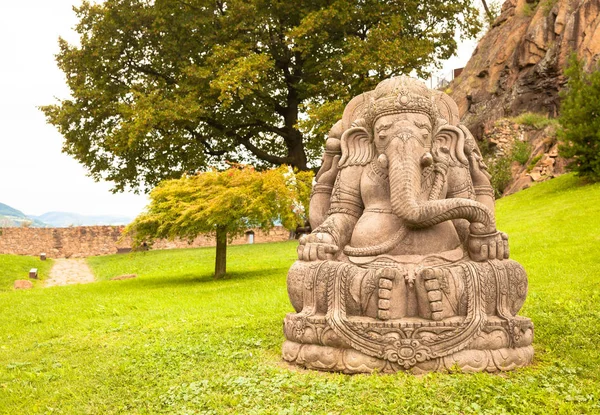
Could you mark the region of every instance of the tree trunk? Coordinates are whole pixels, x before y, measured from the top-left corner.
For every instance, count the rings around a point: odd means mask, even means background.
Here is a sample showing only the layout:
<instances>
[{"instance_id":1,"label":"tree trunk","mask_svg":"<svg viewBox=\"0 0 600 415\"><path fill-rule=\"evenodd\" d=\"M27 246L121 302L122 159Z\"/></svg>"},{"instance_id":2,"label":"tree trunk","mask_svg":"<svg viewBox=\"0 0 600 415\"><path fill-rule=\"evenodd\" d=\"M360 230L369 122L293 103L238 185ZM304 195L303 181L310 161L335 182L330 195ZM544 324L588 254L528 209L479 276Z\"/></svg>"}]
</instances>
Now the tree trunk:
<instances>
[{"instance_id":1,"label":"tree trunk","mask_svg":"<svg viewBox=\"0 0 600 415\"><path fill-rule=\"evenodd\" d=\"M302 171L306 171L309 170L307 163L307 158L304 146L301 132L295 129L293 129L291 142L288 145L288 156L294 159L293 167L295 167Z\"/></svg>"},{"instance_id":2,"label":"tree trunk","mask_svg":"<svg viewBox=\"0 0 600 415\"><path fill-rule=\"evenodd\" d=\"M487 0L482 0L483 6L486 13L489 21L490 21L490 24L493 23L493 16L490 10L486 1Z\"/></svg>"},{"instance_id":3,"label":"tree trunk","mask_svg":"<svg viewBox=\"0 0 600 415\"><path fill-rule=\"evenodd\" d=\"M224 226L217 226L216 243L216 248L215 271L214 278L217 279L224 277L226 272L226 262L227 240L227 232Z\"/></svg>"},{"instance_id":4,"label":"tree trunk","mask_svg":"<svg viewBox=\"0 0 600 415\"><path fill-rule=\"evenodd\" d=\"M297 128L301 101L296 88L296 84L297 80L289 74L289 67L285 76L288 84L287 107L284 115L284 120L285 128L288 132L288 136L285 140L288 152L288 157L291 157L294 161L291 165L302 171L308 170L306 152L304 146L302 133Z\"/></svg>"}]
</instances>

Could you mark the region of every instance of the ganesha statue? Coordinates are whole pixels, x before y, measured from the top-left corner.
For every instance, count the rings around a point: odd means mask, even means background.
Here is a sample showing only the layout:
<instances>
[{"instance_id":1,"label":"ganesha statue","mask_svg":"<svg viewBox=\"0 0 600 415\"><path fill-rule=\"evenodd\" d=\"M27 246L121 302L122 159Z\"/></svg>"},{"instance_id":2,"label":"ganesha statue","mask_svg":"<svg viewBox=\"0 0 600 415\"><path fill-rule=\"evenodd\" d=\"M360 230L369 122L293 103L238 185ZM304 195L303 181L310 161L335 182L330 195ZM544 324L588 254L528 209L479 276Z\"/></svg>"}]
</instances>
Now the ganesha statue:
<instances>
[{"instance_id":1,"label":"ganesha statue","mask_svg":"<svg viewBox=\"0 0 600 415\"><path fill-rule=\"evenodd\" d=\"M477 144L468 129L460 124L457 105L449 96L409 77L395 77L381 82L375 89L352 99L329 134L321 168L316 177L310 204L311 233L300 238L297 259L289 271L287 281L289 297L295 312L285 316L283 358L290 363L311 369L349 373L391 372L407 370L417 373L451 370L476 371L505 371L530 364L533 356L533 325L530 319L517 315L527 296L527 276L522 266L509 258L508 236L496 229L493 190Z\"/></svg>"}]
</instances>

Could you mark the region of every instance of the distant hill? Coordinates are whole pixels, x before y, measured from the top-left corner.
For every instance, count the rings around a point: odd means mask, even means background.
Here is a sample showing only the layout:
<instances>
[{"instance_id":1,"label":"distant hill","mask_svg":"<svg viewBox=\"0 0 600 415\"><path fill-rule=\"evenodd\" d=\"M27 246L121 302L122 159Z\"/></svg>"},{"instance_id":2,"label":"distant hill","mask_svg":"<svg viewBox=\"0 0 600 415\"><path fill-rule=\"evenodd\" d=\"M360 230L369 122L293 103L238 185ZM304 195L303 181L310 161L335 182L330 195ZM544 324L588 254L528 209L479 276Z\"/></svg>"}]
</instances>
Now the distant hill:
<instances>
[{"instance_id":1,"label":"distant hill","mask_svg":"<svg viewBox=\"0 0 600 415\"><path fill-rule=\"evenodd\" d=\"M35 227L46 227L47 225L41 221L37 219L29 217L22 212L5 204L0 203L0 227L17 227L25 225Z\"/></svg>"},{"instance_id":2,"label":"distant hill","mask_svg":"<svg viewBox=\"0 0 600 415\"><path fill-rule=\"evenodd\" d=\"M133 218L128 216L110 215L85 215L69 212L48 212L38 216L24 214L23 212L0 202L0 227L18 227L22 226L41 227L54 227L87 226L118 225L125 225L131 222Z\"/></svg>"},{"instance_id":3,"label":"distant hill","mask_svg":"<svg viewBox=\"0 0 600 415\"><path fill-rule=\"evenodd\" d=\"M48 212L38 216L29 216L52 227L86 226L107 225L126 225L134 219L128 216L106 215L85 215L69 212Z\"/></svg>"},{"instance_id":4,"label":"distant hill","mask_svg":"<svg viewBox=\"0 0 600 415\"><path fill-rule=\"evenodd\" d=\"M7 205L6 204L0 203L0 215L3 216L8 216L20 218L26 218L27 216L23 213L22 212Z\"/></svg>"}]
</instances>

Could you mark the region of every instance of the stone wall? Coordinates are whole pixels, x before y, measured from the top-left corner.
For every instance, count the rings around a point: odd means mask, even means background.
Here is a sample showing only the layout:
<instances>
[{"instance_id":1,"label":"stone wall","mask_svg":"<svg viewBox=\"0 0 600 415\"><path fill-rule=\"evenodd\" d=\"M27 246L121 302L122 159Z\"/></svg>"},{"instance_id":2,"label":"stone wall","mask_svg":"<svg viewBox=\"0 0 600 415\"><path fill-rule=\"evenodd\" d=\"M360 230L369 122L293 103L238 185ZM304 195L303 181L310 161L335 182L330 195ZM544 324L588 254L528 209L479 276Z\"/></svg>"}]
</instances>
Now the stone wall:
<instances>
[{"instance_id":1,"label":"stone wall","mask_svg":"<svg viewBox=\"0 0 600 415\"><path fill-rule=\"evenodd\" d=\"M83 257L114 254L120 252L128 252L131 247L131 240L128 236L120 240L124 226L90 226L88 227L51 228L1 228L0 241L0 254L37 255L45 252L49 258L74 257ZM190 243L186 240L157 240L151 249L166 249L215 246L214 237L200 236ZM258 230L254 230L254 243L275 242L289 240L289 231L282 227L276 227L268 233ZM233 240L232 244L246 244L248 239L245 235Z\"/></svg>"}]
</instances>

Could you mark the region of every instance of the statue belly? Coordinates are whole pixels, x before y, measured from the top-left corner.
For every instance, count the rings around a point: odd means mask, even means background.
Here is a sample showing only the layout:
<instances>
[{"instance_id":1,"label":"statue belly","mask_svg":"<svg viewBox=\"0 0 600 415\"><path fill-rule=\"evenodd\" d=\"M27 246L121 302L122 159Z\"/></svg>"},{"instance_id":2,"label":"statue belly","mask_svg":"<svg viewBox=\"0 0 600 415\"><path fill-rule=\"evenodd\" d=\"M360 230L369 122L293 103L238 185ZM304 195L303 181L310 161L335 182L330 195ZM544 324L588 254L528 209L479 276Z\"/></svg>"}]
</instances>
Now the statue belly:
<instances>
[{"instance_id":1,"label":"statue belly","mask_svg":"<svg viewBox=\"0 0 600 415\"><path fill-rule=\"evenodd\" d=\"M425 255L453 250L460 245L460 240L452 222L448 221L425 229L409 229L401 245L389 252L390 255Z\"/></svg>"},{"instance_id":2,"label":"statue belly","mask_svg":"<svg viewBox=\"0 0 600 415\"><path fill-rule=\"evenodd\" d=\"M379 177L375 177L366 170L362 177L361 186L361 193L364 199L365 207L363 214L356 224L351 237L350 246L357 248L373 247L390 240L405 227L406 235L398 245L387 253L394 255L425 255L454 249L460 245L460 241L453 223L449 221L423 229L413 229L407 228L403 220L393 213L391 208L389 183Z\"/></svg>"},{"instance_id":3,"label":"statue belly","mask_svg":"<svg viewBox=\"0 0 600 415\"><path fill-rule=\"evenodd\" d=\"M402 220L392 213L386 213L375 211L365 211L355 226L351 239L350 245L358 248L377 245L391 238L403 225Z\"/></svg>"},{"instance_id":4,"label":"statue belly","mask_svg":"<svg viewBox=\"0 0 600 415\"><path fill-rule=\"evenodd\" d=\"M445 222L438 225L424 229L406 229L406 235L398 245L387 253L391 255L426 255L432 253L448 251L457 248L461 243L452 222ZM376 246L390 239L405 226L402 220L392 213L384 213L382 209L372 208L366 210L357 223L352 235L350 246L357 248Z\"/></svg>"}]
</instances>

